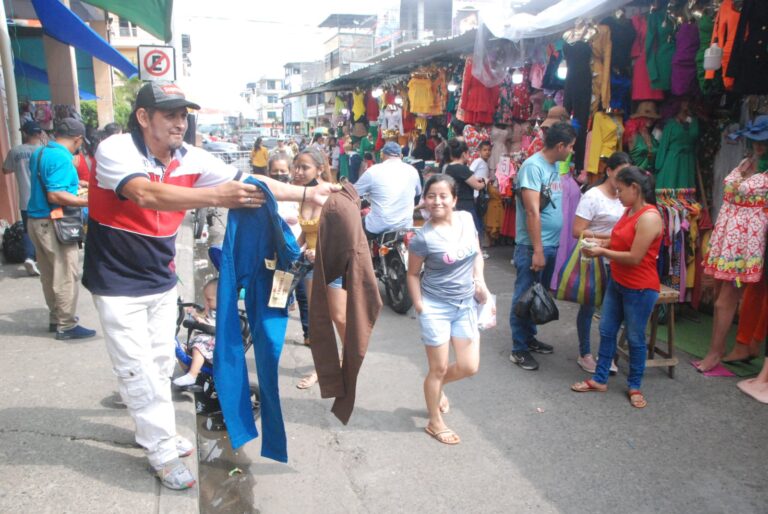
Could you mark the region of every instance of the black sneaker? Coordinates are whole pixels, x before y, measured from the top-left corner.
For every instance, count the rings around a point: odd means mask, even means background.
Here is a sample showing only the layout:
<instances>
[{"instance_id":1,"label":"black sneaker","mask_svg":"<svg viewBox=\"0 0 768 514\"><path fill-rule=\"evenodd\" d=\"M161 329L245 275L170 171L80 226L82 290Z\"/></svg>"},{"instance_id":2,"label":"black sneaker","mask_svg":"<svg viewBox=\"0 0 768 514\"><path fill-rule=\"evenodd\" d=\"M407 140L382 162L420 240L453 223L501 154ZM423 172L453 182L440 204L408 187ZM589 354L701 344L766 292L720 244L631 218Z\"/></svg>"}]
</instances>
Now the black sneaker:
<instances>
[{"instance_id":1,"label":"black sneaker","mask_svg":"<svg viewBox=\"0 0 768 514\"><path fill-rule=\"evenodd\" d=\"M553 346L543 343L539 341L534 338L534 339L529 342L528 345L530 351L542 354L552 354L554 350Z\"/></svg>"},{"instance_id":2,"label":"black sneaker","mask_svg":"<svg viewBox=\"0 0 768 514\"><path fill-rule=\"evenodd\" d=\"M537 362L530 353L529 351L513 351L510 355L510 361L516 364L520 367L525 370L536 370L540 367Z\"/></svg>"}]
</instances>

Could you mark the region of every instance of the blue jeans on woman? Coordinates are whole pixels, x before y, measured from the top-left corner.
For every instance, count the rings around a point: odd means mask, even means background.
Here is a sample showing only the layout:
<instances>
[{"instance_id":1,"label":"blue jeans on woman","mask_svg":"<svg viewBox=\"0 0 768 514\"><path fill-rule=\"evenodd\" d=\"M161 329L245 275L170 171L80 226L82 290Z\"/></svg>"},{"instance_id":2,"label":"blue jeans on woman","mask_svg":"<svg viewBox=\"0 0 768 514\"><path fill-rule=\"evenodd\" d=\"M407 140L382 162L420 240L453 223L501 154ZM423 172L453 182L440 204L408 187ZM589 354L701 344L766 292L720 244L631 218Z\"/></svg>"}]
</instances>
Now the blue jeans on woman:
<instances>
[{"instance_id":1,"label":"blue jeans on woman","mask_svg":"<svg viewBox=\"0 0 768 514\"><path fill-rule=\"evenodd\" d=\"M616 353L618 332L623 321L625 325L625 332L629 348L629 374L627 382L630 390L640 389L646 362L647 349L645 332L647 324L659 295L658 291L650 289L631 289L620 285L611 279L609 282L602 308L599 331L601 338L597 366L592 380L603 385L607 383L611 363Z\"/></svg>"}]
</instances>

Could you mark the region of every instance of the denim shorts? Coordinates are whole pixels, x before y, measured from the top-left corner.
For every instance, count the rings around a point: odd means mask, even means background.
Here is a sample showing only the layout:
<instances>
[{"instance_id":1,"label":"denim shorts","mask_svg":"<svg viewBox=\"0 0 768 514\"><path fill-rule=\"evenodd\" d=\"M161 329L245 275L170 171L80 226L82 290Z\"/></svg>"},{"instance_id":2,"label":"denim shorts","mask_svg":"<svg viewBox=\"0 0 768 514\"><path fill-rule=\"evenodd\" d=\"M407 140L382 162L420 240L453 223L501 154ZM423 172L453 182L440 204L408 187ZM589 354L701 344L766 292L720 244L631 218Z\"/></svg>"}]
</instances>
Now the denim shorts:
<instances>
[{"instance_id":1,"label":"denim shorts","mask_svg":"<svg viewBox=\"0 0 768 514\"><path fill-rule=\"evenodd\" d=\"M479 339L475 303L472 298L464 299L457 304L441 301L422 294L422 311L419 315L423 343L428 346L439 346L449 341L452 337L475 340Z\"/></svg>"},{"instance_id":2,"label":"denim shorts","mask_svg":"<svg viewBox=\"0 0 768 514\"><path fill-rule=\"evenodd\" d=\"M336 289L342 289L343 287L343 281L342 277L339 277L327 286ZM311 280L313 279L314 269L311 269L305 276L305 280Z\"/></svg>"}]
</instances>

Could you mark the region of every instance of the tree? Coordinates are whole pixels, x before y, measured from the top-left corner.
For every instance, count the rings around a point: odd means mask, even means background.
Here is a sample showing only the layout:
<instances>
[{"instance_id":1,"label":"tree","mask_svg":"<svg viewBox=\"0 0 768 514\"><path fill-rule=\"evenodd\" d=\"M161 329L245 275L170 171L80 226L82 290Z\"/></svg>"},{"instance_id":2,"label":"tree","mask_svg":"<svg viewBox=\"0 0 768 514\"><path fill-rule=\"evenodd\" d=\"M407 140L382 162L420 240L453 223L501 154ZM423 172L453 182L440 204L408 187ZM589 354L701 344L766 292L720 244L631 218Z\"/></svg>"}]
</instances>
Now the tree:
<instances>
[{"instance_id":1,"label":"tree","mask_svg":"<svg viewBox=\"0 0 768 514\"><path fill-rule=\"evenodd\" d=\"M83 122L86 126L89 126L94 128L98 128L98 118L96 102L95 100L89 100L87 101L81 101L80 109Z\"/></svg>"},{"instance_id":2,"label":"tree","mask_svg":"<svg viewBox=\"0 0 768 514\"><path fill-rule=\"evenodd\" d=\"M144 83L136 76L129 79L117 72L119 79L122 83L113 89L114 121L125 128L127 126L128 120L133 108L133 103L139 90Z\"/></svg>"}]
</instances>

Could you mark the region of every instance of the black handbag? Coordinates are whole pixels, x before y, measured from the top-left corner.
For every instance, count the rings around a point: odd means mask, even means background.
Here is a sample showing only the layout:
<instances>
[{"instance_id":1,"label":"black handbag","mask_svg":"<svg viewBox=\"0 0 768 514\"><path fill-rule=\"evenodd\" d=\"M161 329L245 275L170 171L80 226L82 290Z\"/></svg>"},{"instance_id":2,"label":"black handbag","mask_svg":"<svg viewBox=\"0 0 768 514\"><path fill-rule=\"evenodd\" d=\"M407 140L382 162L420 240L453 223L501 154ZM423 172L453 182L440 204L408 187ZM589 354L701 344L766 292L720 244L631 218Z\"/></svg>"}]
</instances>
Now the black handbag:
<instances>
[{"instance_id":1,"label":"black handbag","mask_svg":"<svg viewBox=\"0 0 768 514\"><path fill-rule=\"evenodd\" d=\"M59 208L51 209L51 217L55 234L60 244L81 244L84 240L83 211L81 207L73 206L63 206ZM44 196L47 202L47 190L41 174L41 159L45 148L42 148L38 154L37 165L37 173Z\"/></svg>"},{"instance_id":2,"label":"black handbag","mask_svg":"<svg viewBox=\"0 0 768 514\"><path fill-rule=\"evenodd\" d=\"M540 282L535 282L520 298L514 306L514 311L515 315L521 318L529 320L537 325L542 325L559 319L559 311L552 296Z\"/></svg>"},{"instance_id":3,"label":"black handbag","mask_svg":"<svg viewBox=\"0 0 768 514\"><path fill-rule=\"evenodd\" d=\"M490 197L487 186L478 192L478 196L475 201L475 207L477 215L482 219L487 212Z\"/></svg>"}]
</instances>

